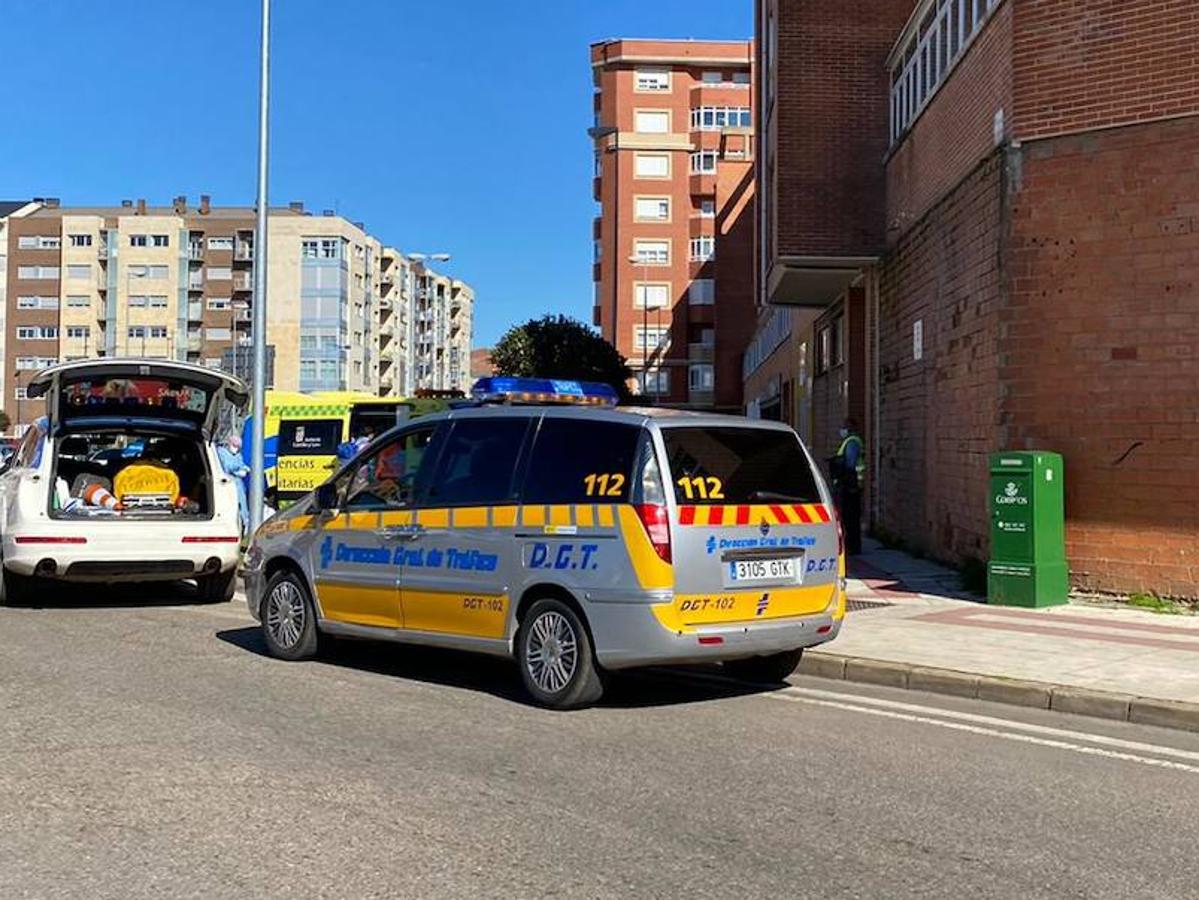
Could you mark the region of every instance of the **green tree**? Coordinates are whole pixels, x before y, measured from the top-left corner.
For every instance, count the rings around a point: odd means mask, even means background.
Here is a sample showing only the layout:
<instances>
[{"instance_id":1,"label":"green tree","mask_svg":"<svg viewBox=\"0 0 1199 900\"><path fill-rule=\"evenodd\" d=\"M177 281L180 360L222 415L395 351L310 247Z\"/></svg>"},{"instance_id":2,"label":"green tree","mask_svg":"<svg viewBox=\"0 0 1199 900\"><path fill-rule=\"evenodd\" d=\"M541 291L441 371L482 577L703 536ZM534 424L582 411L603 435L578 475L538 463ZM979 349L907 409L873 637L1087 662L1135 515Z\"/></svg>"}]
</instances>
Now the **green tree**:
<instances>
[{"instance_id":1,"label":"green tree","mask_svg":"<svg viewBox=\"0 0 1199 900\"><path fill-rule=\"evenodd\" d=\"M615 347L585 324L562 315L548 315L513 327L506 332L492 351L491 356L497 374L518 377L536 377L598 382L609 384L616 389L623 401L629 399L628 382L633 374L624 358Z\"/></svg>"}]
</instances>

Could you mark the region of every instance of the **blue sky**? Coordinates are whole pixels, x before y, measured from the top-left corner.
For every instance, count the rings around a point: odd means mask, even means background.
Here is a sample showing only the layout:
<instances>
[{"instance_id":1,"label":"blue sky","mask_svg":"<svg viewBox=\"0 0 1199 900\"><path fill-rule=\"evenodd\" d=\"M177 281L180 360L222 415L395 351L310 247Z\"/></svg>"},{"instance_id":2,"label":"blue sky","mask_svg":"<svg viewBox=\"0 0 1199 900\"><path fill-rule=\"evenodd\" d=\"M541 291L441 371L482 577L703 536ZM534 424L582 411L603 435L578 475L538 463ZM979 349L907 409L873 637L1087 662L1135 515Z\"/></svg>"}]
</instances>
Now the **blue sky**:
<instances>
[{"instance_id":1,"label":"blue sky","mask_svg":"<svg viewBox=\"0 0 1199 900\"><path fill-rule=\"evenodd\" d=\"M475 285L478 295L475 345L490 345L511 324L552 310L591 319L591 180L589 42L613 36L743 39L752 36L752 0L442 0L434 3L403 0L273 0L271 203L303 200L309 210L335 209L403 250L453 253L447 271ZM5 134L0 140L0 199L58 195L65 204L107 203L140 196L162 205L178 194L210 193L219 204L251 203L254 195L258 19L256 0L3 0Z\"/></svg>"}]
</instances>

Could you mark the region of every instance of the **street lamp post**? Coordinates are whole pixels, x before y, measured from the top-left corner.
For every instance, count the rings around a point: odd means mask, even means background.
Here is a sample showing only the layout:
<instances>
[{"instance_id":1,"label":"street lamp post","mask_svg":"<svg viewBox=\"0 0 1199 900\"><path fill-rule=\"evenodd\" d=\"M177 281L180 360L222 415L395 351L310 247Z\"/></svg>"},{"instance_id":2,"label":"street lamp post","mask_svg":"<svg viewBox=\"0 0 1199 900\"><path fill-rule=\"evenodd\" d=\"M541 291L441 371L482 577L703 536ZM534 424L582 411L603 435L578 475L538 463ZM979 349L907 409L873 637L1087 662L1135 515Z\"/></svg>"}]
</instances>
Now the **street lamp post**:
<instances>
[{"instance_id":1,"label":"street lamp post","mask_svg":"<svg viewBox=\"0 0 1199 900\"><path fill-rule=\"evenodd\" d=\"M20 427L22 420L22 395L20 381L21 374L19 369L14 371L15 391L17 406L17 419L13 429L14 434L20 436Z\"/></svg>"},{"instance_id":2,"label":"street lamp post","mask_svg":"<svg viewBox=\"0 0 1199 900\"><path fill-rule=\"evenodd\" d=\"M265 460L264 447L266 368L266 312L268 253L268 149L270 0L261 0L261 20L257 194L253 298L253 383L252 414L257 420L252 430L250 495L249 502L250 533L255 532L262 522L265 484Z\"/></svg>"}]
</instances>

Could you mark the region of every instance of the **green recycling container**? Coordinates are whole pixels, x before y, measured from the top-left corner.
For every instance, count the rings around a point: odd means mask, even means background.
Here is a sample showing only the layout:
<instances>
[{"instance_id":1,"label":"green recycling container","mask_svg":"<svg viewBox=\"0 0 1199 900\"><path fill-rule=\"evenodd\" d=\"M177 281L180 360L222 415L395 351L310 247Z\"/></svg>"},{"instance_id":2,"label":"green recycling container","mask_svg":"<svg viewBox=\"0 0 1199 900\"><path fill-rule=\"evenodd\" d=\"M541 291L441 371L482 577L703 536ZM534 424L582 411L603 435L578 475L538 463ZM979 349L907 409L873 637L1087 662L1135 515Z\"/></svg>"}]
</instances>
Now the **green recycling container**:
<instances>
[{"instance_id":1,"label":"green recycling container","mask_svg":"<svg viewBox=\"0 0 1199 900\"><path fill-rule=\"evenodd\" d=\"M990 461L991 556L988 566L988 602L993 604L1037 608L1067 603L1069 589L1068 566L1065 556L1063 462L1060 454L1044 451L1017 451L991 454Z\"/></svg>"}]
</instances>

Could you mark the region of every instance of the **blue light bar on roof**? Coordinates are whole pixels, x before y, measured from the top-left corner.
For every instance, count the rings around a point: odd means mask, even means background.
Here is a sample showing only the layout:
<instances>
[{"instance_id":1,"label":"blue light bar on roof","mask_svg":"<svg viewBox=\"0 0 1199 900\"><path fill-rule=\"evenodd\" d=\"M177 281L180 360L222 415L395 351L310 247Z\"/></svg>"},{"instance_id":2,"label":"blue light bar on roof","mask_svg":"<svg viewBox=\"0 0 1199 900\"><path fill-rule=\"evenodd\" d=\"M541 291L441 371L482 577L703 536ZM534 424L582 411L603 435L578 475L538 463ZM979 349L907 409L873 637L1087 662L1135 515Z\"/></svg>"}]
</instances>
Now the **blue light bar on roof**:
<instances>
[{"instance_id":1,"label":"blue light bar on roof","mask_svg":"<svg viewBox=\"0 0 1199 900\"><path fill-rule=\"evenodd\" d=\"M479 379L472 388L472 398L480 401L534 404L566 404L608 406L615 406L618 402L618 394L609 384L548 379L493 376Z\"/></svg>"}]
</instances>

